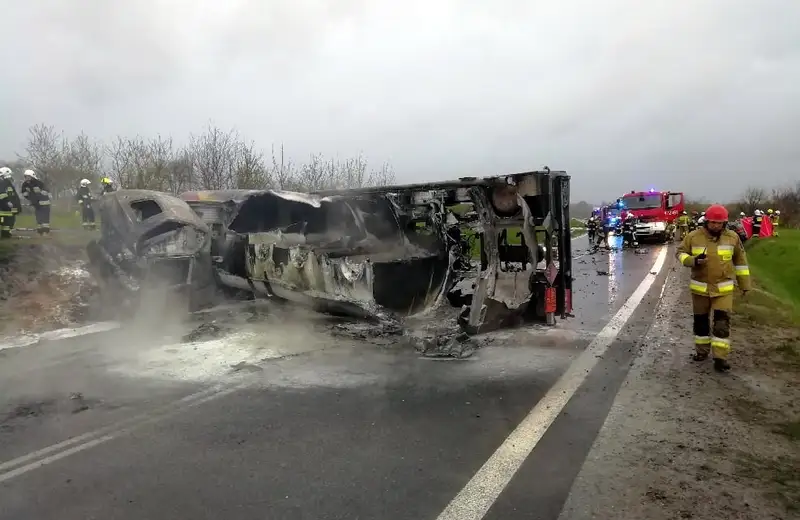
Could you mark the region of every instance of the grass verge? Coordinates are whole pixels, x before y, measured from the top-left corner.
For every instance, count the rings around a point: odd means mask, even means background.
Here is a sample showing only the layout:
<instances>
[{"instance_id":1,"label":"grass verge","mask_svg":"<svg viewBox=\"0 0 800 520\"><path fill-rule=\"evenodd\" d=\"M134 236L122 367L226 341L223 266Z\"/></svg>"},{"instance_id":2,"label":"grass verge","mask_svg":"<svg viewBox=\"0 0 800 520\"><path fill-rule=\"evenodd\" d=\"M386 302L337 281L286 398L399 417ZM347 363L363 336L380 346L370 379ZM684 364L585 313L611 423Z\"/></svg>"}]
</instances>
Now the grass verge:
<instances>
[{"instance_id":1,"label":"grass verge","mask_svg":"<svg viewBox=\"0 0 800 520\"><path fill-rule=\"evenodd\" d=\"M81 218L79 213L66 211L55 211L51 212L51 227L54 229L82 229ZM17 216L15 228L35 229L37 226L35 217L30 208L25 208L29 211ZM98 224L99 227L99 219Z\"/></svg>"},{"instance_id":2,"label":"grass verge","mask_svg":"<svg viewBox=\"0 0 800 520\"><path fill-rule=\"evenodd\" d=\"M747 242L747 255L752 275L757 281L760 288L789 304L796 310L800 310L800 254L800 230L792 229L781 229L779 237L752 240Z\"/></svg>"},{"instance_id":3,"label":"grass verge","mask_svg":"<svg viewBox=\"0 0 800 520\"><path fill-rule=\"evenodd\" d=\"M800 510L800 411L795 404L799 398L797 381L800 381L800 263L796 260L800 252L800 230L783 229L779 237L752 240L747 243L748 262L754 282L754 289L746 297L738 299L735 304L736 319L734 323L736 342L742 344L741 352L736 353L737 365L741 359L743 377L733 387L728 400L734 415L753 430L767 436L774 456L756 456L742 452L733 459L740 477L769 484L771 498L783 504L787 511L793 514ZM748 388L747 381L756 388Z\"/></svg>"}]
</instances>

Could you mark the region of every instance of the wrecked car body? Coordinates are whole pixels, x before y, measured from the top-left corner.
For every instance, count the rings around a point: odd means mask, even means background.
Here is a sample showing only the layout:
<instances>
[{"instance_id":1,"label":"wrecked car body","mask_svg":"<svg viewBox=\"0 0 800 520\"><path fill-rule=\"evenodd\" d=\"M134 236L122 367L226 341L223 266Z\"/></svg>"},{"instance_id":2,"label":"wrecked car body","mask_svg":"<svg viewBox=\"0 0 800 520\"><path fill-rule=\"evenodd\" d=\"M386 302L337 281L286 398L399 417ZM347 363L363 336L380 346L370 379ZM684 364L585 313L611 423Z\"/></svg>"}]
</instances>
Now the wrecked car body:
<instances>
[{"instance_id":1,"label":"wrecked car body","mask_svg":"<svg viewBox=\"0 0 800 520\"><path fill-rule=\"evenodd\" d=\"M210 256L211 237L210 230L185 202L168 194L146 190L120 190L105 195L100 202L101 236L87 246L90 263L104 283L122 291L123 296L133 296L146 287L156 287L163 291L185 295L190 309L199 308L209 304L214 289Z\"/></svg>"},{"instance_id":2,"label":"wrecked car body","mask_svg":"<svg viewBox=\"0 0 800 520\"><path fill-rule=\"evenodd\" d=\"M267 190L246 195L227 224L228 244L238 244L237 250L244 251L243 262L217 264L218 278L223 284L252 291L254 295L272 297L313 306L321 310L368 318L400 320L448 306L460 307L457 322L469 335L537 320L553 325L557 314L566 317L571 311L572 274L569 220L569 175L548 170L484 178L465 178L456 181L306 193Z\"/></svg>"}]
</instances>

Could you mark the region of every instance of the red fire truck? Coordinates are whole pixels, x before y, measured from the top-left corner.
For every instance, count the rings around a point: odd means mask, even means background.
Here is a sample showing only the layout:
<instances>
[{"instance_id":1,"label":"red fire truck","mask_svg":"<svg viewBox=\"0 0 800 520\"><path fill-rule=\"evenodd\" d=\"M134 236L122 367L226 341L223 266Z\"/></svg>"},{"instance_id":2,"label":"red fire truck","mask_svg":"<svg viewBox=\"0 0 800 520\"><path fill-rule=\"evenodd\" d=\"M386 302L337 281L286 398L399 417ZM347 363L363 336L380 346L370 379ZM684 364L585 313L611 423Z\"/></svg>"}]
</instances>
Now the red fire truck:
<instances>
[{"instance_id":1,"label":"red fire truck","mask_svg":"<svg viewBox=\"0 0 800 520\"><path fill-rule=\"evenodd\" d=\"M633 214L638 220L636 231L639 239L644 240L651 239L666 242L672 238L675 228L675 221L684 209L685 201L683 192L658 191L651 189L647 191L632 191L624 195L620 199L624 208L624 214Z\"/></svg>"}]
</instances>

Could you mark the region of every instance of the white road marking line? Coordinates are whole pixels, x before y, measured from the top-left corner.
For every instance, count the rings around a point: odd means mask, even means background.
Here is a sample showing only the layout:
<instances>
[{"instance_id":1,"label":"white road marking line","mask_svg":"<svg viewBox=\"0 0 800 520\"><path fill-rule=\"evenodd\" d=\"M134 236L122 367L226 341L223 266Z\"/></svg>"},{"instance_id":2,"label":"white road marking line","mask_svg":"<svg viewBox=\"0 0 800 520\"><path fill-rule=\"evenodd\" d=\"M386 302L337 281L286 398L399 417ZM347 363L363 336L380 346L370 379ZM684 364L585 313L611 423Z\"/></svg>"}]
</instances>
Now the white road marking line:
<instances>
[{"instance_id":1,"label":"white road marking line","mask_svg":"<svg viewBox=\"0 0 800 520\"><path fill-rule=\"evenodd\" d=\"M38 334L23 335L3 338L3 343L0 343L0 351L8 349L25 347L38 344L42 341L55 341L119 329L122 325L118 322L111 321L94 323L80 327L59 329Z\"/></svg>"},{"instance_id":2,"label":"white road marking line","mask_svg":"<svg viewBox=\"0 0 800 520\"><path fill-rule=\"evenodd\" d=\"M137 423L131 424L130 426L118 429L101 436L36 461L0 474L0 484L19 476L77 453L81 452L112 440L137 428L157 421L175 412L193 407L229 394L236 391L241 385L224 389L206 396L189 402L180 408L158 414L153 414Z\"/></svg>"},{"instance_id":3,"label":"white road marking line","mask_svg":"<svg viewBox=\"0 0 800 520\"><path fill-rule=\"evenodd\" d=\"M6 473L1 473L10 469L59 451L74 445L82 445L91 443L96 438L111 435L115 435L119 432L147 422L150 418L164 416L200 402L204 402L210 397L220 397L239 387L226 388L221 386L216 386L192 394L162 406L152 411L138 415L66 440L5 462L0 463L0 482L4 481Z\"/></svg>"},{"instance_id":4,"label":"white road marking line","mask_svg":"<svg viewBox=\"0 0 800 520\"><path fill-rule=\"evenodd\" d=\"M664 265L668 251L666 247L660 252L652 268L634 292L610 321L546 394L441 513L436 520L479 520L483 518L548 429L555 420L628 321L653 284Z\"/></svg>"}]
</instances>

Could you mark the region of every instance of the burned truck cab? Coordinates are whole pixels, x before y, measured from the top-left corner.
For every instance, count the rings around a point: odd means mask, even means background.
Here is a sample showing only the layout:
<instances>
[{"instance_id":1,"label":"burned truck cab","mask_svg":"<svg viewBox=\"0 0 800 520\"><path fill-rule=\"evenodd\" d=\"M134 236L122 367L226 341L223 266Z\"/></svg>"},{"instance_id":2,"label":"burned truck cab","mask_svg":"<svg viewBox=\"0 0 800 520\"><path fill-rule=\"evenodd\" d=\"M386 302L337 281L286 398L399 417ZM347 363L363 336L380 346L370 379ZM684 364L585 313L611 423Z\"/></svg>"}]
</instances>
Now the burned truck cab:
<instances>
[{"instance_id":1,"label":"burned truck cab","mask_svg":"<svg viewBox=\"0 0 800 520\"><path fill-rule=\"evenodd\" d=\"M104 195L100 204L101 236L86 247L91 265L105 285L116 288L123 299L140 293L142 288L155 288L164 293L184 295L189 309L199 308L208 304L214 289L210 266L210 231L182 200L165 193L147 190L120 190Z\"/></svg>"},{"instance_id":2,"label":"burned truck cab","mask_svg":"<svg viewBox=\"0 0 800 520\"><path fill-rule=\"evenodd\" d=\"M221 283L249 289L256 295L296 302L324 310L370 318L399 320L456 306L453 322L470 334L536 321L554 325L557 314L564 318L571 313L572 266L569 218L569 177L566 173L546 170L482 178L466 178L450 181L304 193L270 190L247 194L226 226L244 250L243 263L227 264L220 269Z\"/></svg>"}]
</instances>

